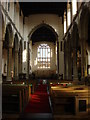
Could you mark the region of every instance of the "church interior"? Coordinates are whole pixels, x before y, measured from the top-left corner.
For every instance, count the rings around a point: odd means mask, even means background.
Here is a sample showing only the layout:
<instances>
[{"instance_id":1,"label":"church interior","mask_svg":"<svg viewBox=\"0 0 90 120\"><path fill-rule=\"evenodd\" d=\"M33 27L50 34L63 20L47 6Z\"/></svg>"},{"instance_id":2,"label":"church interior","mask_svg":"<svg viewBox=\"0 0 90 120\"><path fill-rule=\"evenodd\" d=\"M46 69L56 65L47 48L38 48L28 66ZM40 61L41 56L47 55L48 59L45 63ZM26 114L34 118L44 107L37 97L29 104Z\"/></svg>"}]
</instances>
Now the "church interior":
<instances>
[{"instance_id":1,"label":"church interior","mask_svg":"<svg viewBox=\"0 0 90 120\"><path fill-rule=\"evenodd\" d=\"M73 0L65 2L21 2L18 0L0 0L0 119L3 120L67 120L85 120L90 118L90 96L89 92L90 84L90 0L84 1L86 0Z\"/></svg>"}]
</instances>

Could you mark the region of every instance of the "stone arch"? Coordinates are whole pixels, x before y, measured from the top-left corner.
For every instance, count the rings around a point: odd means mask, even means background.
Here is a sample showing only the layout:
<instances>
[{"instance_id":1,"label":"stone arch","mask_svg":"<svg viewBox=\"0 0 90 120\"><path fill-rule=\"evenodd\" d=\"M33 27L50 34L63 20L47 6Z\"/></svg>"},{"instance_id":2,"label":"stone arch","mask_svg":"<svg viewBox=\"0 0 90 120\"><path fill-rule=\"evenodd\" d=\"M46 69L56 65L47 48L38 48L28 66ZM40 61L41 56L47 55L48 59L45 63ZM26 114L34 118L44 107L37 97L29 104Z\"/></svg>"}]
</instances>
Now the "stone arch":
<instances>
[{"instance_id":1,"label":"stone arch","mask_svg":"<svg viewBox=\"0 0 90 120\"><path fill-rule=\"evenodd\" d=\"M71 49L71 35L72 34L68 33L67 40L69 49Z\"/></svg>"},{"instance_id":2,"label":"stone arch","mask_svg":"<svg viewBox=\"0 0 90 120\"><path fill-rule=\"evenodd\" d=\"M19 44L19 48L22 52L22 40L20 40Z\"/></svg>"},{"instance_id":3,"label":"stone arch","mask_svg":"<svg viewBox=\"0 0 90 120\"><path fill-rule=\"evenodd\" d=\"M6 50L7 56L6 54L7 58L7 59L5 63L7 66L7 72L5 73L7 73L6 77L8 77L6 79L8 80L6 81L11 81L12 79L12 69L13 71L12 66L12 55L13 41L14 41L13 36L13 32L12 27L10 23L8 23L6 27L5 34L5 40L3 42L3 48L7 49Z\"/></svg>"},{"instance_id":4,"label":"stone arch","mask_svg":"<svg viewBox=\"0 0 90 120\"><path fill-rule=\"evenodd\" d=\"M72 75L73 79L74 81L75 79L75 83L78 79L78 74L77 61L77 53L78 45L79 41L78 43L79 39L79 37L78 26L76 22L74 22L72 30L71 39L72 39L71 43L72 49L72 54L71 52L72 56L72 73L73 77Z\"/></svg>"},{"instance_id":5,"label":"stone arch","mask_svg":"<svg viewBox=\"0 0 90 120\"><path fill-rule=\"evenodd\" d=\"M79 26L79 31L80 35L79 33L81 45L81 65L82 69L81 67L82 72L81 70L82 78L83 79L85 79L83 78L87 76L87 70L88 72L87 67L87 56L88 58L87 54L87 50L88 36L88 28L90 20L90 14L89 9L86 5L84 6L83 7L80 15Z\"/></svg>"},{"instance_id":6,"label":"stone arch","mask_svg":"<svg viewBox=\"0 0 90 120\"><path fill-rule=\"evenodd\" d=\"M79 25L79 31L80 35L79 33L80 39L84 39L87 40L88 34L88 25L90 16L89 13L89 8L86 6L85 5L82 9L80 16Z\"/></svg>"},{"instance_id":7,"label":"stone arch","mask_svg":"<svg viewBox=\"0 0 90 120\"><path fill-rule=\"evenodd\" d=\"M15 50L17 50L18 52L19 48L19 39L17 33L16 33L14 37L14 40Z\"/></svg>"},{"instance_id":8,"label":"stone arch","mask_svg":"<svg viewBox=\"0 0 90 120\"><path fill-rule=\"evenodd\" d=\"M38 29L44 26L45 27L49 29L53 32L56 37L57 41L58 39L58 35L54 29L53 27L48 24L44 23L40 24L36 26L30 31L28 37L29 37L29 41L30 40L33 33Z\"/></svg>"},{"instance_id":9,"label":"stone arch","mask_svg":"<svg viewBox=\"0 0 90 120\"><path fill-rule=\"evenodd\" d=\"M5 24L3 15L1 9L0 10L0 29L1 27L0 31L0 35L1 33L0 37L3 37L0 39L4 40L5 34Z\"/></svg>"},{"instance_id":10,"label":"stone arch","mask_svg":"<svg viewBox=\"0 0 90 120\"><path fill-rule=\"evenodd\" d=\"M77 48L79 43L79 35L78 26L76 22L75 22L73 26L72 33L72 48Z\"/></svg>"},{"instance_id":11,"label":"stone arch","mask_svg":"<svg viewBox=\"0 0 90 120\"><path fill-rule=\"evenodd\" d=\"M9 42L9 47L13 47L14 39L13 40L14 36L13 38L13 32L12 27L10 23L8 23L6 27L6 31L8 32Z\"/></svg>"},{"instance_id":12,"label":"stone arch","mask_svg":"<svg viewBox=\"0 0 90 120\"><path fill-rule=\"evenodd\" d=\"M36 44L38 43L35 43L36 41L40 43L40 42L52 44L52 51L56 51L55 50L55 45L57 45L57 49L59 50L58 47L59 46L58 41L58 34L56 32L53 27L48 24L43 23L41 24L40 24L34 27L30 33L29 32L28 39L29 37L28 41L29 39L28 43L30 43L32 40L32 45L31 43L32 47L33 48L30 48L35 50L34 55L32 52L32 58L34 58L34 56L36 60L37 54L37 49L34 49L35 46L33 45L36 45L37 48L37 45ZM51 64L50 68L51 66L50 70L46 69L48 70L44 69L40 69L42 70L38 69L38 64L36 68L34 67L33 68L31 67L32 72L35 72L36 76L38 72L38 76L41 77L42 77L41 74L41 72L43 76L44 74L44 78L46 73L48 78L49 77L50 77L51 74L56 74L55 70L56 72L56 70L59 71L58 68L60 67L56 67L59 66L58 61L56 66L56 60L53 59L55 59L55 57L53 57L52 62L54 60L54 62L55 66L53 71L52 67L52 63ZM31 37L35 35L35 33L39 33L38 29L39 30L43 30L42 29L46 31L48 33L47 31L50 31L51 36L47 36L47 33L46 36L43 38L45 38L44 40L41 36L41 39L38 39L41 41L39 41L36 39L33 40L32 38L34 37ZM60 53L58 51L57 54L56 54L59 60L58 54ZM53 35L55 39L52 39L52 37ZM51 39L48 39L48 37L51 37ZM33 61L33 67L34 65L35 67L34 63ZM53 54L55 52L51 53ZM29 68L28 70L30 70ZM56 43L57 41L57 44ZM28 72L29 74L29 71Z\"/></svg>"}]
</instances>

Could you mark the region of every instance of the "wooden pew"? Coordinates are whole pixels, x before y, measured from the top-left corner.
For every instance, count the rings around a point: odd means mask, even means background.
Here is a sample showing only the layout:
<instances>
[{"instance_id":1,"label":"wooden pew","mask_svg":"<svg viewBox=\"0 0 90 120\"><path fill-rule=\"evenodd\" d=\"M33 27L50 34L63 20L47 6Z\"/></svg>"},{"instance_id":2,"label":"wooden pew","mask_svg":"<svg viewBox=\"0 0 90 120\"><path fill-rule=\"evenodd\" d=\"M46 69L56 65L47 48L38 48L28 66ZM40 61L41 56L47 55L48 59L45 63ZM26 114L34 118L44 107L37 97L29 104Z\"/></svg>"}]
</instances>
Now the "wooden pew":
<instances>
[{"instance_id":1,"label":"wooden pew","mask_svg":"<svg viewBox=\"0 0 90 120\"><path fill-rule=\"evenodd\" d=\"M16 90L10 91L3 90L2 99L2 106L3 110L2 108L4 114L5 113L21 113L22 111L22 107L23 109L22 104L22 98L21 91Z\"/></svg>"},{"instance_id":2,"label":"wooden pew","mask_svg":"<svg viewBox=\"0 0 90 120\"><path fill-rule=\"evenodd\" d=\"M5 103L5 96L6 98L6 99L10 97L9 95L9 93L12 97L16 92L17 96L20 96L21 101L18 100L19 103L20 101L20 108L19 112L22 112L29 100L29 95L31 91L30 92L30 87L27 85L21 85L17 84L19 85L13 84L6 84L8 85L4 84L2 87L2 94L3 92L2 96ZM20 95L17 93L20 92ZM13 102L15 102L14 100ZM13 96L13 98L14 98L14 97ZM4 103L3 104L4 106Z\"/></svg>"},{"instance_id":3,"label":"wooden pew","mask_svg":"<svg viewBox=\"0 0 90 120\"><path fill-rule=\"evenodd\" d=\"M90 96L88 92L88 88L84 86L74 86L66 88L67 87L58 86L53 87L49 88L52 90L50 90L52 103L53 105L53 113L56 114L65 114L61 112L63 111L64 113L64 110L65 106L69 106L67 107L71 106L72 103L74 109L73 110L73 114L76 114L77 115L76 109L77 111L79 103L78 101L80 100L84 100L88 101L88 99ZM88 112L86 111L85 113L87 114ZM88 102L87 103L88 105ZM78 113L79 115L79 112Z\"/></svg>"}]
</instances>

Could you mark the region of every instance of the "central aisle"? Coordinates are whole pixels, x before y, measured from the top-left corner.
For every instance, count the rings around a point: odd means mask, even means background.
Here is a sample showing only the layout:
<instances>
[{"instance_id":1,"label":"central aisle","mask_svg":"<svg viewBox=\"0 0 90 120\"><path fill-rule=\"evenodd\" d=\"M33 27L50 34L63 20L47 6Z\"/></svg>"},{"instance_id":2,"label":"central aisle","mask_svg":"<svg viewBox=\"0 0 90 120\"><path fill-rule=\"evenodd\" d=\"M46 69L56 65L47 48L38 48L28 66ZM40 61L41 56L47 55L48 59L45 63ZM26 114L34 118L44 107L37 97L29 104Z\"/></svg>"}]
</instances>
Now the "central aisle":
<instances>
[{"instance_id":1,"label":"central aisle","mask_svg":"<svg viewBox=\"0 0 90 120\"><path fill-rule=\"evenodd\" d=\"M50 106L49 99L49 95L47 89L48 91L48 86L46 82L46 84L44 83L43 85L43 80L40 80L38 84L37 83L36 91L29 97L31 97L29 102L25 109L23 118L27 119L27 118L31 120L32 119L38 120L36 119L40 120L44 120L42 119L47 120L51 120L52 118L52 112Z\"/></svg>"},{"instance_id":2,"label":"central aisle","mask_svg":"<svg viewBox=\"0 0 90 120\"><path fill-rule=\"evenodd\" d=\"M51 113L51 111L49 101L49 96L47 92L47 84L42 84L42 82L39 83L41 84L38 84L37 88L34 94L31 95L31 98L25 110L25 113Z\"/></svg>"}]
</instances>

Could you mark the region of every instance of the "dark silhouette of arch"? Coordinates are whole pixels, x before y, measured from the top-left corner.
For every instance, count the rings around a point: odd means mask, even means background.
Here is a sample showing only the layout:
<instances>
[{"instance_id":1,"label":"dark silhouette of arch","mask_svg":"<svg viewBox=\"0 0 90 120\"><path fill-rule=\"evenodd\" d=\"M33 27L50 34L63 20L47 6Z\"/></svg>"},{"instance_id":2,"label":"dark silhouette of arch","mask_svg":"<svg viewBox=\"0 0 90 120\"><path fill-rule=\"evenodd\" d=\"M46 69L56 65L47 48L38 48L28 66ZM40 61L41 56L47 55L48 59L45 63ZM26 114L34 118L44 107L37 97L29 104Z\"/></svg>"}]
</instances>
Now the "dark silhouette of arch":
<instances>
[{"instance_id":1,"label":"dark silhouette of arch","mask_svg":"<svg viewBox=\"0 0 90 120\"><path fill-rule=\"evenodd\" d=\"M8 34L9 46L12 47L13 47L14 40L13 37L13 32L11 24L9 23L6 28L6 31Z\"/></svg>"},{"instance_id":2,"label":"dark silhouette of arch","mask_svg":"<svg viewBox=\"0 0 90 120\"><path fill-rule=\"evenodd\" d=\"M84 38L83 39L87 40L88 35L88 31L89 17L89 8L86 6L83 7L80 17L79 26L79 28L80 38Z\"/></svg>"},{"instance_id":3,"label":"dark silhouette of arch","mask_svg":"<svg viewBox=\"0 0 90 120\"><path fill-rule=\"evenodd\" d=\"M43 23L39 25L35 27L34 26L34 30L33 28L29 35L29 40L32 40L32 42L43 41L41 40L45 41L49 41L56 42L54 41L58 40L58 36L54 29L49 25L44 23Z\"/></svg>"}]
</instances>

